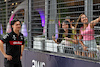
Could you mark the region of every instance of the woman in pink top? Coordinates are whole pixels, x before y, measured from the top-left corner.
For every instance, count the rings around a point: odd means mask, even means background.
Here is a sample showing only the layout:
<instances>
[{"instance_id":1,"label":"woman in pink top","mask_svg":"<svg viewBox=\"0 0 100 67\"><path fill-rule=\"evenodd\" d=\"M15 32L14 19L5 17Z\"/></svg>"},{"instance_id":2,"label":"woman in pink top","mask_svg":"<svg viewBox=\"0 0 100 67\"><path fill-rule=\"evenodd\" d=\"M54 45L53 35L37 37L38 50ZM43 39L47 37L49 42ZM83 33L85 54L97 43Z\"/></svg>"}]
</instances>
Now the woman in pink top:
<instances>
[{"instance_id":1,"label":"woman in pink top","mask_svg":"<svg viewBox=\"0 0 100 67\"><path fill-rule=\"evenodd\" d=\"M88 57L94 57L95 54L97 50L97 49L96 45L97 46L94 36L94 26L100 21L100 17L94 20L89 23L88 24L88 19L86 15L85 14L81 14L78 19L77 22L76 26L77 28L77 33L79 33L79 42L82 46L83 50L82 52L82 56L88 55ZM90 52L86 54L85 51Z\"/></svg>"}]
</instances>

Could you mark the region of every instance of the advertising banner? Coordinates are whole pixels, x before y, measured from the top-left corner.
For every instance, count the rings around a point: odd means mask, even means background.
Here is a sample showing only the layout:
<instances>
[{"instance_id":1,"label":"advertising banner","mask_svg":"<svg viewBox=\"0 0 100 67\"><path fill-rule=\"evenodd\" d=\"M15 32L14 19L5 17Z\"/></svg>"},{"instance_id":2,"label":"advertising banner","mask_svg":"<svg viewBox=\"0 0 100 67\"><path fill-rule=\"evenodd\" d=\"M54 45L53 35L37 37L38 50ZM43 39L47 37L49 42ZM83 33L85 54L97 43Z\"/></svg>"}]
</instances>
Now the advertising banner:
<instances>
[{"instance_id":1,"label":"advertising banner","mask_svg":"<svg viewBox=\"0 0 100 67\"><path fill-rule=\"evenodd\" d=\"M47 54L43 52L30 51L26 50L24 53L24 67L100 67L100 64L95 62L86 61L81 59L82 60L77 59L64 57L58 56Z\"/></svg>"}]
</instances>

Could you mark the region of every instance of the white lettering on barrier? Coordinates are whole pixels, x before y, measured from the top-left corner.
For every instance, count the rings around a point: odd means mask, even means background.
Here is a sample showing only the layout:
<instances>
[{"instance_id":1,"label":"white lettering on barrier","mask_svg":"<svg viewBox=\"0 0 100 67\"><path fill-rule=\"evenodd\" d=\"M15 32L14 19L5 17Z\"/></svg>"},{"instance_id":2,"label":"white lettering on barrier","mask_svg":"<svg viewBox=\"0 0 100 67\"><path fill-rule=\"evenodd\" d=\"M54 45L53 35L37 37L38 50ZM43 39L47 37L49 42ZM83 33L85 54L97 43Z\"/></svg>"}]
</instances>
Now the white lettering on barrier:
<instances>
[{"instance_id":1,"label":"white lettering on barrier","mask_svg":"<svg viewBox=\"0 0 100 67\"><path fill-rule=\"evenodd\" d=\"M33 63L32 67L44 67L45 65L45 63L44 62L40 62L38 61L32 60L32 65Z\"/></svg>"}]
</instances>

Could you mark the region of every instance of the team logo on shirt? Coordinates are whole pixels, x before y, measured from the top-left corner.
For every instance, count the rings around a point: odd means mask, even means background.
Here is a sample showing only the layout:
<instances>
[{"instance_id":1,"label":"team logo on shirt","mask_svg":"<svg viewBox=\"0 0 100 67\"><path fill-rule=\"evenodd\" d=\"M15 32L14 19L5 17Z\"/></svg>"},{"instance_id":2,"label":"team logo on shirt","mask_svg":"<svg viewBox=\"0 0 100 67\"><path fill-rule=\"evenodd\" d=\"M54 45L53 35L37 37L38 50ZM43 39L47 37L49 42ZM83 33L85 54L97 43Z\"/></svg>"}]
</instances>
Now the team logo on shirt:
<instances>
[{"instance_id":1,"label":"team logo on shirt","mask_svg":"<svg viewBox=\"0 0 100 67\"><path fill-rule=\"evenodd\" d=\"M23 36L20 36L21 40L23 40Z\"/></svg>"},{"instance_id":2,"label":"team logo on shirt","mask_svg":"<svg viewBox=\"0 0 100 67\"><path fill-rule=\"evenodd\" d=\"M6 39L9 35L7 34L2 38Z\"/></svg>"},{"instance_id":3,"label":"team logo on shirt","mask_svg":"<svg viewBox=\"0 0 100 67\"><path fill-rule=\"evenodd\" d=\"M18 41L19 42L14 41L13 44L22 44L22 42Z\"/></svg>"},{"instance_id":4,"label":"team logo on shirt","mask_svg":"<svg viewBox=\"0 0 100 67\"><path fill-rule=\"evenodd\" d=\"M16 40L15 34L14 36L13 34L13 39Z\"/></svg>"},{"instance_id":5,"label":"team logo on shirt","mask_svg":"<svg viewBox=\"0 0 100 67\"><path fill-rule=\"evenodd\" d=\"M22 45L22 41L9 41L10 45Z\"/></svg>"}]
</instances>

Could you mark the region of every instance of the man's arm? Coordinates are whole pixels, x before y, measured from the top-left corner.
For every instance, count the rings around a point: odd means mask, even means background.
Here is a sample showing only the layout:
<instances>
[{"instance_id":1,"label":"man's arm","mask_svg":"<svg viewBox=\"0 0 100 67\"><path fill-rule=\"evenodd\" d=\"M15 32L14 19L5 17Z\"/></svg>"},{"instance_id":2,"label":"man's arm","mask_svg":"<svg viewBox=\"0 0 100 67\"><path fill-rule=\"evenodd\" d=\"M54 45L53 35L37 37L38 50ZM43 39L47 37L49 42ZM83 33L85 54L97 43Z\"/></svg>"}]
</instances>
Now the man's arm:
<instances>
[{"instance_id":1,"label":"man's arm","mask_svg":"<svg viewBox=\"0 0 100 67\"><path fill-rule=\"evenodd\" d=\"M3 43L0 39L0 50L4 56L4 58L6 54L4 50Z\"/></svg>"},{"instance_id":2,"label":"man's arm","mask_svg":"<svg viewBox=\"0 0 100 67\"><path fill-rule=\"evenodd\" d=\"M24 46L26 45L21 45L21 57L22 55L24 50Z\"/></svg>"},{"instance_id":3,"label":"man's arm","mask_svg":"<svg viewBox=\"0 0 100 67\"><path fill-rule=\"evenodd\" d=\"M2 54L3 54L6 59L7 57L7 60L12 60L12 56L11 55L7 55L5 52L3 45L3 43L0 39L0 50Z\"/></svg>"},{"instance_id":4,"label":"man's arm","mask_svg":"<svg viewBox=\"0 0 100 67\"><path fill-rule=\"evenodd\" d=\"M20 59L22 59L22 57L24 49L24 45L21 45L21 52Z\"/></svg>"}]
</instances>

